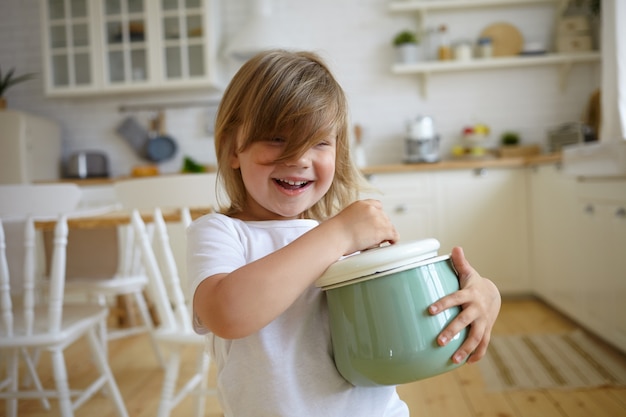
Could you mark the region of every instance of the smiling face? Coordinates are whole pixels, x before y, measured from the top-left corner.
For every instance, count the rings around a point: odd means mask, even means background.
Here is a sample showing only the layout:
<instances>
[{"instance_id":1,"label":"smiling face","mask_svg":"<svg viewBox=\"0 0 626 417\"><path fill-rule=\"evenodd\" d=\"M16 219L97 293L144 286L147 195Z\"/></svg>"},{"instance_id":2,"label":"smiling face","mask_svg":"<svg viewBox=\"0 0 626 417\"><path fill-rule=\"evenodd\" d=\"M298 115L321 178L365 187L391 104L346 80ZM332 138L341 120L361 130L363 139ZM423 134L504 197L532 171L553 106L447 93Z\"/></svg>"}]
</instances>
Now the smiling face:
<instances>
[{"instance_id":1,"label":"smiling face","mask_svg":"<svg viewBox=\"0 0 626 417\"><path fill-rule=\"evenodd\" d=\"M334 178L336 151L336 135L334 131L296 157L281 158L290 139L280 137L253 142L249 146L232 157L231 168L240 170L242 179L246 189L246 202L242 211L235 216L243 220L282 220L299 218L328 192Z\"/></svg>"},{"instance_id":2,"label":"smiling face","mask_svg":"<svg viewBox=\"0 0 626 417\"><path fill-rule=\"evenodd\" d=\"M349 125L346 95L318 54L305 51L291 52L280 50L270 50L258 54L245 63L235 75L222 96L215 122L215 147L218 171L218 178L228 197L228 205L220 207L220 212L230 216L262 219L277 218L284 219L300 217L323 220L335 214L357 198L361 187L365 182L353 163L349 153Z\"/></svg>"}]
</instances>

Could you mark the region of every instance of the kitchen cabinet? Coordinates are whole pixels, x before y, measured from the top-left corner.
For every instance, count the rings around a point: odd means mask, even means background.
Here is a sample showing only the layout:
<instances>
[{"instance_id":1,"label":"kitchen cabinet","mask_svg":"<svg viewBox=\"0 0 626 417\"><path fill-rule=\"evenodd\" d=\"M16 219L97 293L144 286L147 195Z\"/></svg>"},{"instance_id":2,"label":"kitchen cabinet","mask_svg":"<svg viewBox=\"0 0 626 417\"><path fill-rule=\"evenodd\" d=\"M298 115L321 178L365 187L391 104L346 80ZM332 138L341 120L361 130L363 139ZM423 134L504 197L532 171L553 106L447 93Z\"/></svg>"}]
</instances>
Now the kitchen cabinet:
<instances>
[{"instance_id":1,"label":"kitchen cabinet","mask_svg":"<svg viewBox=\"0 0 626 417\"><path fill-rule=\"evenodd\" d=\"M361 198L373 198L381 201L386 212L398 231L402 241L408 241L436 237L436 208L434 204L433 173L390 173L388 174L377 174L368 176L369 182L377 191L364 194Z\"/></svg>"},{"instance_id":2,"label":"kitchen cabinet","mask_svg":"<svg viewBox=\"0 0 626 417\"><path fill-rule=\"evenodd\" d=\"M601 179L597 180L582 180L564 174L558 165L546 165L533 168L530 172L530 200L532 285L533 291L544 300L600 337L626 352L626 302L626 281L624 272L626 264L626 180Z\"/></svg>"},{"instance_id":3,"label":"kitchen cabinet","mask_svg":"<svg viewBox=\"0 0 626 417\"><path fill-rule=\"evenodd\" d=\"M402 240L410 240L434 237L441 242L440 254L449 253L453 246L462 246L471 264L482 274L495 281L501 292L508 294L530 293L526 207L525 169L483 169L476 171L469 169L444 171L373 174L369 176L370 183L381 191L381 195L369 193L363 196L380 199L387 213L399 232Z\"/></svg>"},{"instance_id":4,"label":"kitchen cabinet","mask_svg":"<svg viewBox=\"0 0 626 417\"><path fill-rule=\"evenodd\" d=\"M469 61L426 61L417 63L403 64L398 63L393 65L392 70L393 74L413 74L419 77L422 96L427 97L427 86L429 77L433 74L448 72L460 72L491 69L498 69L553 65L558 66L559 70L561 88L565 89L567 82L567 76L574 64L599 63L602 55L595 50L590 52L566 53L549 53L541 55L527 56L510 56L474 59ZM478 9L502 7L545 5L553 4L557 9L558 14L562 13L567 3L562 0L477 0L469 2L465 0L443 0L439 1L425 0L395 0L390 3L389 9L396 13L415 13L418 24L422 28L429 12L439 12L448 13L461 12L472 9Z\"/></svg>"},{"instance_id":5,"label":"kitchen cabinet","mask_svg":"<svg viewBox=\"0 0 626 417\"><path fill-rule=\"evenodd\" d=\"M437 210L438 236L442 244L442 253L449 252L453 246L461 246L470 262L481 274L493 280L503 294L530 294L527 204L526 191L526 169L485 169L446 171L437 174L435 186L438 192Z\"/></svg>"},{"instance_id":6,"label":"kitchen cabinet","mask_svg":"<svg viewBox=\"0 0 626 417\"><path fill-rule=\"evenodd\" d=\"M575 313L581 322L598 333L603 338L625 351L626 351L626 304L626 256L626 179L618 180L585 180L578 183L577 187L578 203L576 212L578 233L576 256L573 261L576 265L577 279L582 287L582 302Z\"/></svg>"},{"instance_id":7,"label":"kitchen cabinet","mask_svg":"<svg viewBox=\"0 0 626 417\"><path fill-rule=\"evenodd\" d=\"M153 91L157 89L175 89L212 86L216 84L216 40L214 0L164 0L158 1L130 0L47 0L41 3L44 66L46 78L45 91L48 96L69 96L126 92Z\"/></svg>"},{"instance_id":8,"label":"kitchen cabinet","mask_svg":"<svg viewBox=\"0 0 626 417\"><path fill-rule=\"evenodd\" d=\"M543 299L562 311L572 312L580 308L583 289L582 283L577 281L576 265L572 261L576 252L577 231L575 226L577 205L576 180L563 175L560 163L532 167L529 171L529 202L531 262L531 277L533 291Z\"/></svg>"}]
</instances>

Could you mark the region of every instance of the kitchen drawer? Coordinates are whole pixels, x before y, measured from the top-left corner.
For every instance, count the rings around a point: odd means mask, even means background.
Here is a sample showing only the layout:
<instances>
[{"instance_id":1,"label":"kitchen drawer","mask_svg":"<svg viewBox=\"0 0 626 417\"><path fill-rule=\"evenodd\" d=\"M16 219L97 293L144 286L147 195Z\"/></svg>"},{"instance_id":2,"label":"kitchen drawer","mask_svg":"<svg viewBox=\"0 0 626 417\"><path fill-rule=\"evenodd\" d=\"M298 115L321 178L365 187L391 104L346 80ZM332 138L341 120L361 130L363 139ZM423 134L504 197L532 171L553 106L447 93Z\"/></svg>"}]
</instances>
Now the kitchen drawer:
<instances>
[{"instance_id":1,"label":"kitchen drawer","mask_svg":"<svg viewBox=\"0 0 626 417\"><path fill-rule=\"evenodd\" d=\"M389 197L397 197L408 200L415 201L431 201L434 191L432 173L390 173L388 174L373 174L368 177L370 184L382 193L382 196ZM381 198L380 194L373 193L366 193L374 198Z\"/></svg>"}]
</instances>

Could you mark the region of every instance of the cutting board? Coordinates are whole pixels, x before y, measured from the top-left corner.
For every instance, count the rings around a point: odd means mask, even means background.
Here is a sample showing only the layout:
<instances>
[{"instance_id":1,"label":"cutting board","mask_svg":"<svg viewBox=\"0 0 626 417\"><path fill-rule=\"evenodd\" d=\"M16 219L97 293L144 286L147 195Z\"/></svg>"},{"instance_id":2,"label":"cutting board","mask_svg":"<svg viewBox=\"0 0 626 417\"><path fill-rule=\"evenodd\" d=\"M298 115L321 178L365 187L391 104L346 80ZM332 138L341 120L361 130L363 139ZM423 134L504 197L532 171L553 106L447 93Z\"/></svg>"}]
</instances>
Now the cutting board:
<instances>
[{"instance_id":1,"label":"cutting board","mask_svg":"<svg viewBox=\"0 0 626 417\"><path fill-rule=\"evenodd\" d=\"M483 29L479 37L488 37L492 39L493 56L511 56L518 55L523 49L524 42L523 37L519 30L514 25L503 22L499 22L490 25Z\"/></svg>"}]
</instances>

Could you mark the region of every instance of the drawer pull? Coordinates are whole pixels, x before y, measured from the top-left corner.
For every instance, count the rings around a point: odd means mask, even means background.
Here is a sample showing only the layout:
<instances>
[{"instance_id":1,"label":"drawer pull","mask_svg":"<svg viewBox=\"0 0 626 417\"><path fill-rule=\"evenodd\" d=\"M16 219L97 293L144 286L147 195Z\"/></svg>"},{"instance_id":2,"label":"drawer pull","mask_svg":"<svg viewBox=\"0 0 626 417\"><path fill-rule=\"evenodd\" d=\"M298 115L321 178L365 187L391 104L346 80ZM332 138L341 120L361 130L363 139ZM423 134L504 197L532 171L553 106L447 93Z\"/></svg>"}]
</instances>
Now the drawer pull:
<instances>
[{"instance_id":1,"label":"drawer pull","mask_svg":"<svg viewBox=\"0 0 626 417\"><path fill-rule=\"evenodd\" d=\"M407 212L407 206L405 205L398 205L397 207L396 205L394 212L397 214L403 214Z\"/></svg>"},{"instance_id":2,"label":"drawer pull","mask_svg":"<svg viewBox=\"0 0 626 417\"><path fill-rule=\"evenodd\" d=\"M626 208L622 207L621 207L617 209L615 213L615 216L619 218L626 218Z\"/></svg>"},{"instance_id":3,"label":"drawer pull","mask_svg":"<svg viewBox=\"0 0 626 417\"><path fill-rule=\"evenodd\" d=\"M589 214L593 214L595 210L593 205L591 204L587 204L584 209L585 213Z\"/></svg>"},{"instance_id":4,"label":"drawer pull","mask_svg":"<svg viewBox=\"0 0 626 417\"><path fill-rule=\"evenodd\" d=\"M474 175L480 177L485 177L487 174L487 169L483 168L478 168L474 169Z\"/></svg>"}]
</instances>

